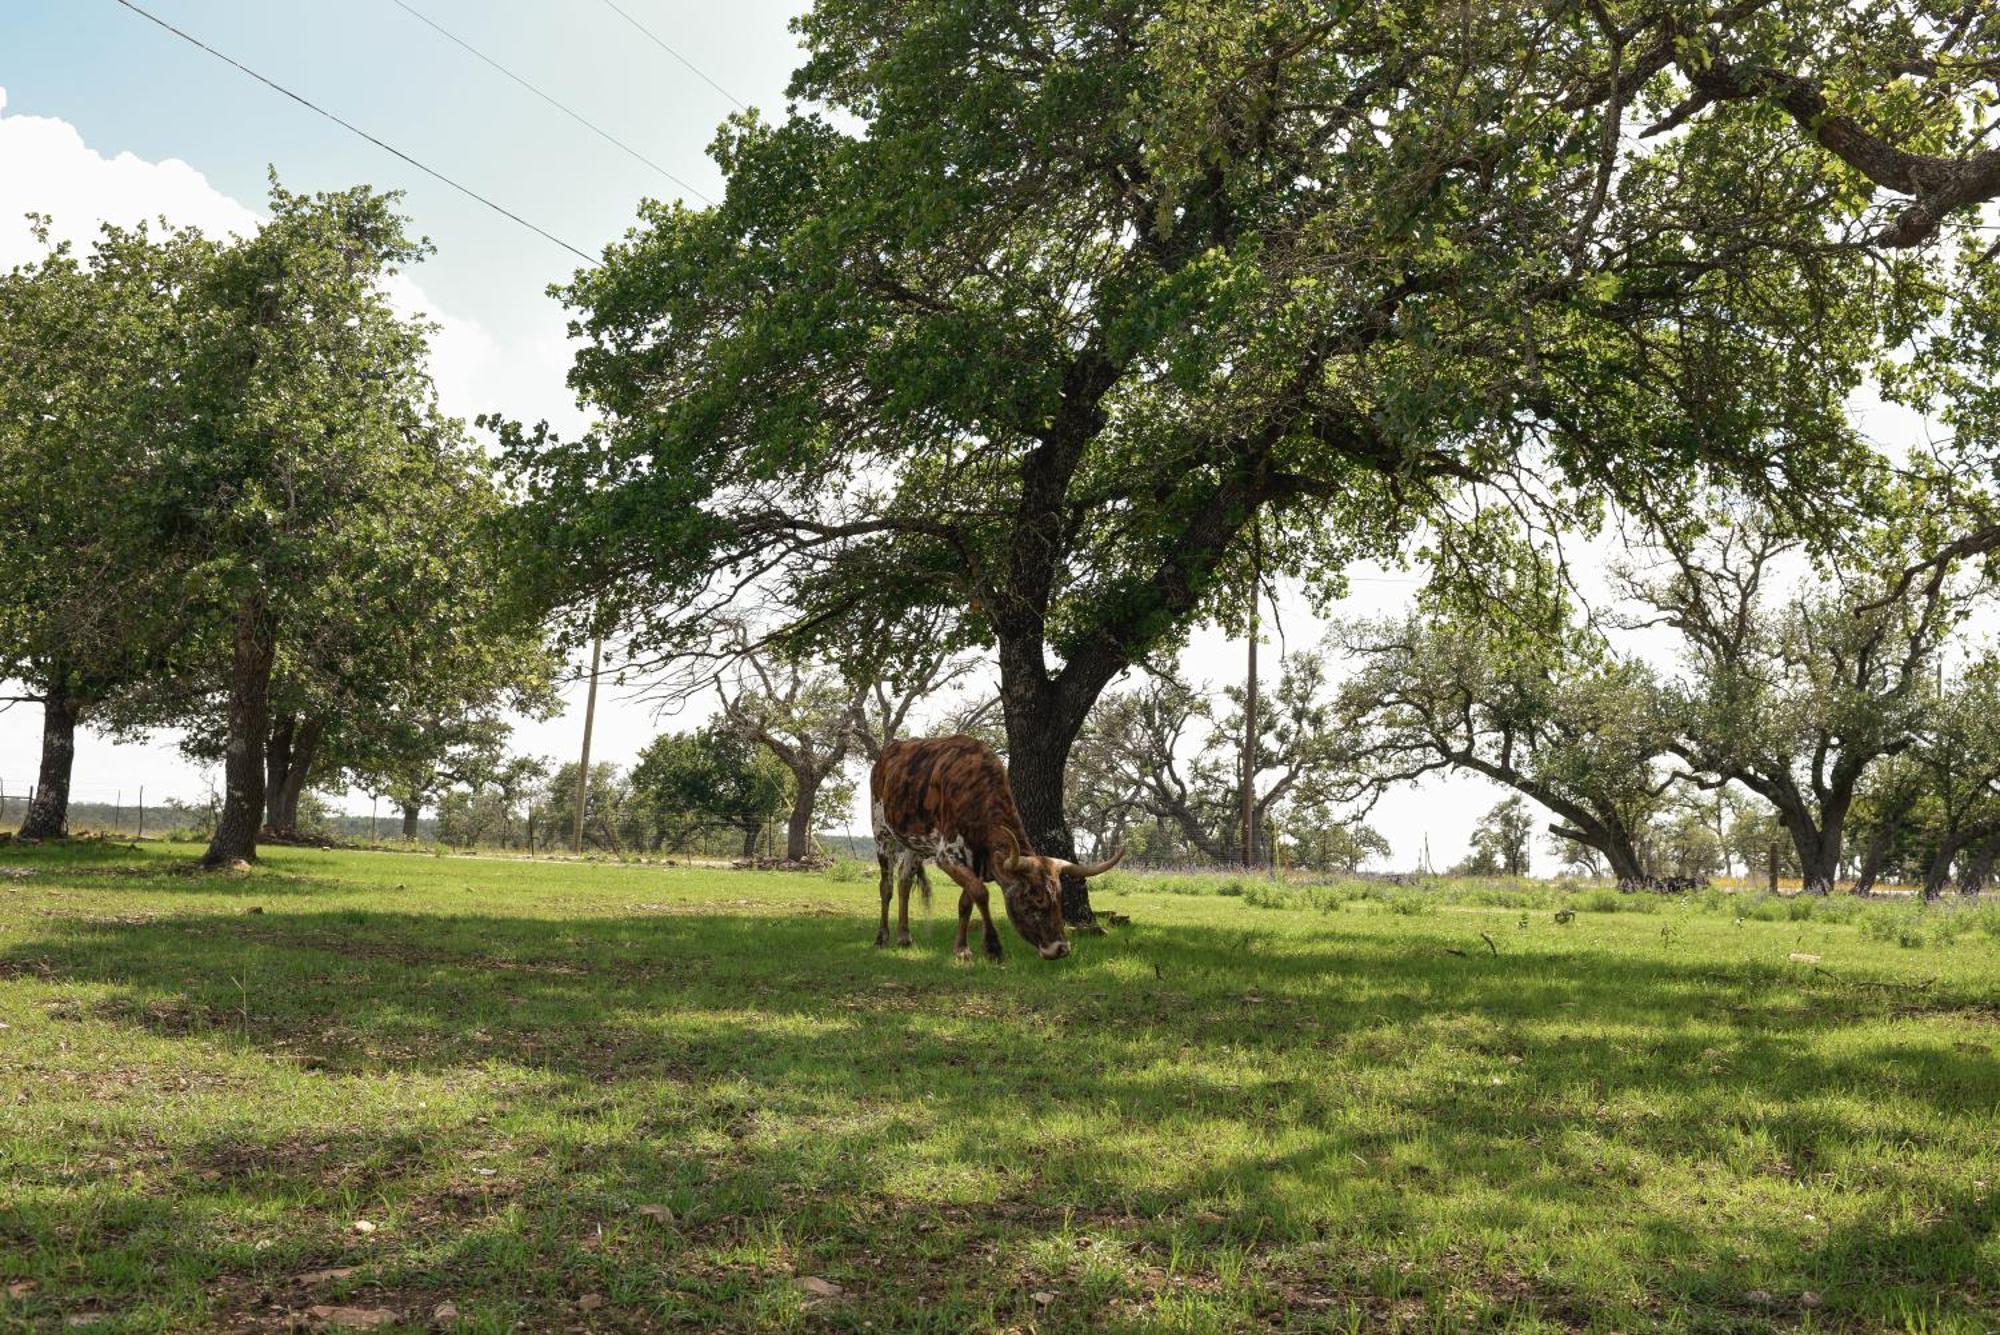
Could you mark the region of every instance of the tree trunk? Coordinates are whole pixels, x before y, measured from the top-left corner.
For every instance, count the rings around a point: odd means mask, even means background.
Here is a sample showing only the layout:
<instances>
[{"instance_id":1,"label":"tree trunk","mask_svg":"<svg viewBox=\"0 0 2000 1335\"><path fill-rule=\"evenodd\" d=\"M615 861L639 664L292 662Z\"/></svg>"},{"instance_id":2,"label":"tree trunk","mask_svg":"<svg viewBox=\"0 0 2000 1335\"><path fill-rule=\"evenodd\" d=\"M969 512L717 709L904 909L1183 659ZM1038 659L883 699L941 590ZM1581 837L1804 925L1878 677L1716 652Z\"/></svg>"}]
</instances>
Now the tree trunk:
<instances>
[{"instance_id":1,"label":"tree trunk","mask_svg":"<svg viewBox=\"0 0 2000 1335\"><path fill-rule=\"evenodd\" d=\"M1816 825L1806 810L1779 808L1781 821L1791 838L1799 861L1802 880L1801 893L1829 895L1838 881L1843 813L1830 810L1823 811L1823 825Z\"/></svg>"},{"instance_id":2,"label":"tree trunk","mask_svg":"<svg viewBox=\"0 0 2000 1335\"><path fill-rule=\"evenodd\" d=\"M1994 834L1982 841L1962 866L1958 887L1961 895L1978 896L1990 881L1995 862L2000 860L2000 834Z\"/></svg>"},{"instance_id":3,"label":"tree trunk","mask_svg":"<svg viewBox=\"0 0 2000 1335\"><path fill-rule=\"evenodd\" d=\"M755 858L757 840L762 826L753 824L742 826L743 839L742 844L742 858L747 861Z\"/></svg>"},{"instance_id":4,"label":"tree trunk","mask_svg":"<svg viewBox=\"0 0 2000 1335\"><path fill-rule=\"evenodd\" d=\"M1630 836L1624 829L1592 820L1579 822L1570 826L1552 822L1548 827L1549 832L1596 852L1604 857L1613 878L1616 882L1643 885L1649 880L1643 864Z\"/></svg>"},{"instance_id":5,"label":"tree trunk","mask_svg":"<svg viewBox=\"0 0 2000 1335\"><path fill-rule=\"evenodd\" d=\"M1865 897L1872 895L1872 888L1886 862L1900 829L1900 820L1878 824L1871 835L1857 870L1852 889L1855 895Z\"/></svg>"},{"instance_id":6,"label":"tree trunk","mask_svg":"<svg viewBox=\"0 0 2000 1335\"><path fill-rule=\"evenodd\" d=\"M787 827L786 860L796 862L803 861L809 856L813 814L823 776L806 772L795 772L795 796Z\"/></svg>"},{"instance_id":7,"label":"tree trunk","mask_svg":"<svg viewBox=\"0 0 2000 1335\"><path fill-rule=\"evenodd\" d=\"M288 838L299 839L298 810L301 798L307 787L312 768L325 728L324 719L307 719L295 734L290 762L280 791L278 803L279 830Z\"/></svg>"},{"instance_id":8,"label":"tree trunk","mask_svg":"<svg viewBox=\"0 0 2000 1335\"><path fill-rule=\"evenodd\" d=\"M402 818L402 838L407 842L415 841L418 837L421 808L419 803L409 800L405 800L400 803Z\"/></svg>"},{"instance_id":9,"label":"tree trunk","mask_svg":"<svg viewBox=\"0 0 2000 1335\"><path fill-rule=\"evenodd\" d=\"M274 721L266 742L264 835L276 837L289 837L283 814L283 795L292 762L297 720L295 715L286 714Z\"/></svg>"},{"instance_id":10,"label":"tree trunk","mask_svg":"<svg viewBox=\"0 0 2000 1335\"><path fill-rule=\"evenodd\" d=\"M1953 834L1944 837L1934 851L1927 868L1922 888L1922 899L1929 901L1941 898L1950 881L1952 864L1966 840L1963 835Z\"/></svg>"},{"instance_id":11,"label":"tree trunk","mask_svg":"<svg viewBox=\"0 0 2000 1335\"><path fill-rule=\"evenodd\" d=\"M1075 735L1056 726L1037 727L1034 721L1023 718L1017 724L1017 714L1008 710L1009 750L1008 774L1015 805L1034 848L1038 855L1073 859L1076 851L1064 811L1064 772ZM1089 898L1087 884L1081 877L1065 876L1062 881L1062 909L1066 923L1089 930L1098 926Z\"/></svg>"},{"instance_id":12,"label":"tree trunk","mask_svg":"<svg viewBox=\"0 0 2000 1335\"><path fill-rule=\"evenodd\" d=\"M236 860L255 860L257 853L256 842L265 807L265 778L264 751L269 729L269 699L275 631L269 611L254 600L238 609L232 647L225 756L225 793L214 833L202 860L205 866L222 866Z\"/></svg>"},{"instance_id":13,"label":"tree trunk","mask_svg":"<svg viewBox=\"0 0 2000 1335\"><path fill-rule=\"evenodd\" d=\"M74 758L77 705L67 692L65 675L58 673L44 701L44 726L37 786L19 832L20 837L42 839L66 837L67 832L67 811Z\"/></svg>"}]
</instances>

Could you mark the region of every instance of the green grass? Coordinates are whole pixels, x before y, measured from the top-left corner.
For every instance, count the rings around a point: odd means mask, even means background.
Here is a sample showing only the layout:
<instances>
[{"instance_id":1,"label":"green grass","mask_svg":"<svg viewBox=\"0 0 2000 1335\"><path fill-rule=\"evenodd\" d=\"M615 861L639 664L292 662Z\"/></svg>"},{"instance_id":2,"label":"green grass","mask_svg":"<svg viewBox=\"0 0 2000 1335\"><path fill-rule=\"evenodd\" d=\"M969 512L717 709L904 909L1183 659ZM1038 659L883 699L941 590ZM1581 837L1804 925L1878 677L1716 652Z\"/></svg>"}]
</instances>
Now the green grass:
<instances>
[{"instance_id":1,"label":"green grass","mask_svg":"<svg viewBox=\"0 0 2000 1335\"><path fill-rule=\"evenodd\" d=\"M1305 894L1248 880L1230 893L1116 873L1101 898L1134 923L1042 964L1008 930L1005 966L955 964L945 896L909 951L875 951L870 879L277 849L247 877L185 875L186 851L87 845L1 851L0 935L0 1328L42 1328L101 1312L96 1330L278 1329L314 1303L395 1310L418 1328L450 1300L464 1329L1221 1330L1249 1329L1984 1330L2000 1325L2000 909L1961 913L1725 896L1593 896L1522 887Z\"/></svg>"}]
</instances>

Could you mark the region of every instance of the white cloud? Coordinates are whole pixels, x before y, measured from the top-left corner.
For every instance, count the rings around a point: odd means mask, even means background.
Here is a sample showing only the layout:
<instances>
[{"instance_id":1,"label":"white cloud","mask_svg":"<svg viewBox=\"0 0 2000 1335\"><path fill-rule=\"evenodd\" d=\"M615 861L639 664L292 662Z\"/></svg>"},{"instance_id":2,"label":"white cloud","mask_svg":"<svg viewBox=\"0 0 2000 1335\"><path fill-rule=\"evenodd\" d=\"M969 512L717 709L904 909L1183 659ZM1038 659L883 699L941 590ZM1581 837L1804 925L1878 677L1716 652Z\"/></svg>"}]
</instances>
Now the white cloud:
<instances>
[{"instance_id":1,"label":"white cloud","mask_svg":"<svg viewBox=\"0 0 2000 1335\"><path fill-rule=\"evenodd\" d=\"M175 158L151 163L128 152L109 157L91 148L73 125L56 118L6 114L6 90L0 87L0 268L26 262L39 255L27 214L47 215L53 238L86 249L104 222L128 226L159 219L217 236L249 234L263 222L262 212L217 190L199 170ZM411 275L401 274L386 284L391 303L404 315L422 315L440 326L432 339L432 371L447 411L468 417L492 405L495 387L506 382L497 340L477 322L441 311Z\"/></svg>"}]
</instances>

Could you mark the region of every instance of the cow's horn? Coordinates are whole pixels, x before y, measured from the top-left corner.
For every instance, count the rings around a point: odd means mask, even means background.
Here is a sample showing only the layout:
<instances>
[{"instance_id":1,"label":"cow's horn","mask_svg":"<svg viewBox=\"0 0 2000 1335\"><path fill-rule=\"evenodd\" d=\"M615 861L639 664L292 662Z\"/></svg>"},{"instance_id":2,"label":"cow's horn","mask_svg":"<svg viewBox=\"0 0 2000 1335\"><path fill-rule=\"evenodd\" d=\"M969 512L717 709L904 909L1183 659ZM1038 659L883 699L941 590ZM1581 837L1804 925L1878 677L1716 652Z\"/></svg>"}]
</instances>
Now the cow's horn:
<instances>
[{"instance_id":1,"label":"cow's horn","mask_svg":"<svg viewBox=\"0 0 2000 1335\"><path fill-rule=\"evenodd\" d=\"M996 870L1011 873L1018 873L1020 858L1020 848L1011 831L1001 827L998 832L999 837L992 854Z\"/></svg>"},{"instance_id":2,"label":"cow's horn","mask_svg":"<svg viewBox=\"0 0 2000 1335\"><path fill-rule=\"evenodd\" d=\"M1086 879L1100 875L1116 866L1125 855L1126 849L1121 847L1110 858L1096 863L1082 864L1071 862L1066 864L1066 870L1078 876Z\"/></svg>"}]
</instances>

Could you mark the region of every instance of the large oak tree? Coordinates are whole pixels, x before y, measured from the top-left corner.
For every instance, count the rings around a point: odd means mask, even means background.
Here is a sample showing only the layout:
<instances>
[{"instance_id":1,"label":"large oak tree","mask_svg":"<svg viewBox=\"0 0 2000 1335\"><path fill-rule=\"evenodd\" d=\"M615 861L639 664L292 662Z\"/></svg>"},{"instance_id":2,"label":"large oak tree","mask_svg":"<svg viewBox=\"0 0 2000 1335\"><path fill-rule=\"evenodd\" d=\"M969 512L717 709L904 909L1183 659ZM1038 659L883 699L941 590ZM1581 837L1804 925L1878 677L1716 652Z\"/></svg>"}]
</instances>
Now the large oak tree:
<instances>
[{"instance_id":1,"label":"large oak tree","mask_svg":"<svg viewBox=\"0 0 2000 1335\"><path fill-rule=\"evenodd\" d=\"M1061 772L1089 710L1108 682L1236 601L1253 516L1278 568L1325 577L1356 555L1390 553L1484 486L1559 521L1590 517L1606 498L1670 511L1696 475L1719 472L1797 506L1827 504L1857 457L1842 400L1943 279L1939 253L2000 190L2000 156L1984 146L1972 111L1993 72L1965 55L1992 49L1991 19L1908 0L1447 5L1409 0L1362 6L1235 0L822 0L798 23L808 51L783 119L735 118L716 143L728 190L713 209L646 204L639 226L566 290L583 344L571 378L605 423L579 442L510 433L543 525L535 534L583 607L634 622L639 639L665 648L751 586L790 610L789 638L840 647L850 628L944 607L997 652L1014 795L1038 849L1071 854ZM1089 919L1076 882L1065 908Z\"/></svg>"}]
</instances>

